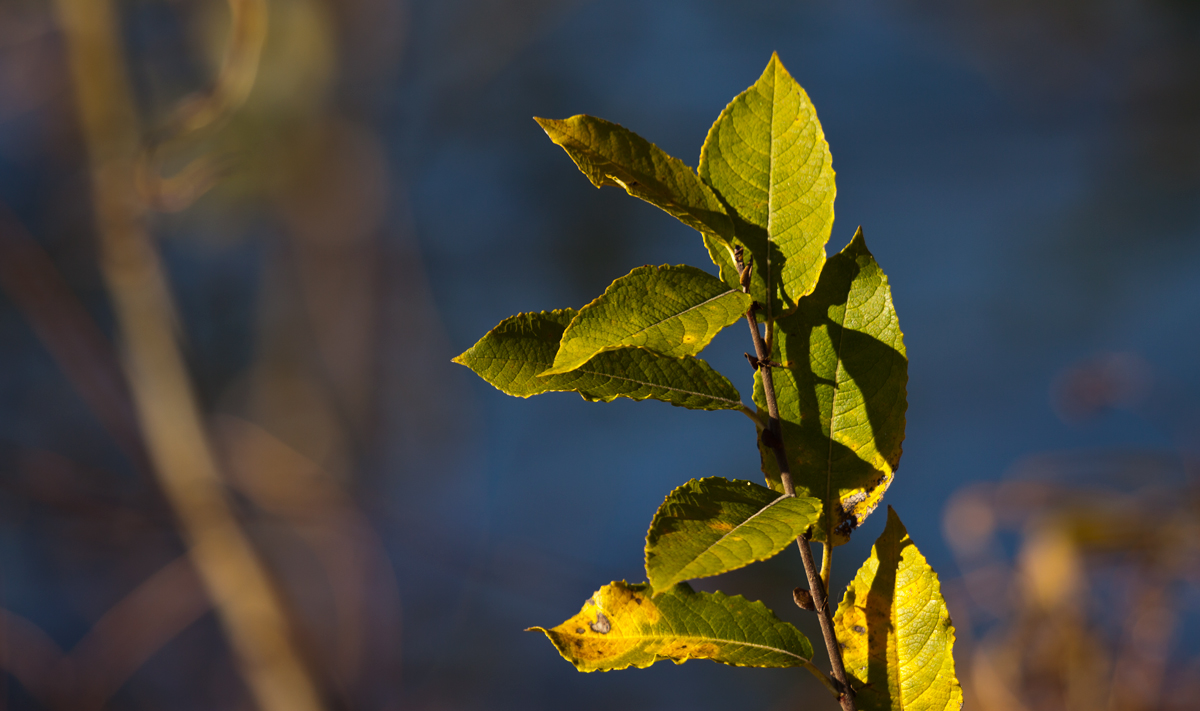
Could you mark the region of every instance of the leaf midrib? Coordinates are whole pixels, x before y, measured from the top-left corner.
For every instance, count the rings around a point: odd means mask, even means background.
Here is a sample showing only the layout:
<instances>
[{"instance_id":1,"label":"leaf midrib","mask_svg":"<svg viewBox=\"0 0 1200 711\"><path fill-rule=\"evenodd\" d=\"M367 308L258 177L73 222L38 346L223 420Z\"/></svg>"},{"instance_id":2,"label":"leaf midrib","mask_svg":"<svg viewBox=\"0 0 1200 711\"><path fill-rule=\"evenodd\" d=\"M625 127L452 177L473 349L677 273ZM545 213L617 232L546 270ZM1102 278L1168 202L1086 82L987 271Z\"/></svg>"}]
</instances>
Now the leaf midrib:
<instances>
[{"instance_id":1,"label":"leaf midrib","mask_svg":"<svg viewBox=\"0 0 1200 711\"><path fill-rule=\"evenodd\" d=\"M785 649L763 644L734 640L726 638L685 635L662 634L660 635L613 635L608 639L635 640L658 640L669 641L680 640L708 642L730 644L776 652L809 662L809 659Z\"/></svg>"},{"instance_id":2,"label":"leaf midrib","mask_svg":"<svg viewBox=\"0 0 1200 711\"><path fill-rule=\"evenodd\" d=\"M906 675L900 671L906 667L901 658L901 649L899 631L902 627L899 617L899 607L896 603L899 593L899 577L900 567L904 564L903 552L908 546L904 545L904 538L893 544L892 557L897 561L896 576L893 585L889 615L889 622L894 633L891 637L889 654L894 652L897 675L897 687L901 696L901 708L905 708L935 687L932 683L925 685L923 689L910 699L904 696L905 685L901 682L906 678L912 678L917 675L910 673ZM923 651L937 631L936 626L924 635L925 639L918 647ZM935 681L939 677L944 666L944 657L937 665L938 669L934 674ZM936 608L936 600L932 597L923 604L925 608L932 604ZM909 664L920 655L909 655ZM931 566L929 573L933 573Z\"/></svg>"},{"instance_id":3,"label":"leaf midrib","mask_svg":"<svg viewBox=\"0 0 1200 711\"><path fill-rule=\"evenodd\" d=\"M688 390L672 386L649 382L633 378L605 373L580 367L567 373L544 376L539 373L534 377L551 377L581 373L624 381L646 386L705 398L720 402L733 404L739 406L743 406L740 400L734 400L707 393ZM511 362L540 365L545 363L535 361L495 356L475 356L481 360Z\"/></svg>"},{"instance_id":4,"label":"leaf midrib","mask_svg":"<svg viewBox=\"0 0 1200 711\"><path fill-rule=\"evenodd\" d=\"M781 502L785 499L796 497L783 494L759 510L722 536L695 556L688 564L676 571L675 576L679 576L683 573L701 557L707 554L713 549L753 520ZM748 561L741 566L742 567L755 561ZM680 578L680 580L686 580L691 578ZM732 567L730 570L737 569Z\"/></svg>"},{"instance_id":5,"label":"leaf midrib","mask_svg":"<svg viewBox=\"0 0 1200 711\"><path fill-rule=\"evenodd\" d=\"M623 341L632 338L674 319L680 318L681 316L704 306L714 301L733 293L742 293L731 288L690 307L686 308L656 322L647 325L636 331L630 333L623 337ZM622 347L626 347L622 344L602 348L598 353L607 350L613 350Z\"/></svg>"},{"instance_id":6,"label":"leaf midrib","mask_svg":"<svg viewBox=\"0 0 1200 711\"><path fill-rule=\"evenodd\" d=\"M848 302L842 313L841 319L837 323L840 332L836 352L836 363L834 371L834 390L831 402L828 428L829 432L829 445L827 455L827 477L826 500L824 507L826 514L826 534L828 541L827 545L831 545L833 540L834 514L833 500L837 498L840 507L840 496L836 496L833 490L833 475L834 421L836 417L838 400L841 389L842 359L841 354L846 329L845 325L846 313L850 307Z\"/></svg>"},{"instance_id":7,"label":"leaf midrib","mask_svg":"<svg viewBox=\"0 0 1200 711\"><path fill-rule=\"evenodd\" d=\"M741 406L741 401L736 401L705 393L698 392L661 384L647 382L633 378L603 373L594 370L590 371L579 368L576 372L582 372L597 376L606 377L661 389L704 397L721 402L725 402Z\"/></svg>"},{"instance_id":8,"label":"leaf midrib","mask_svg":"<svg viewBox=\"0 0 1200 711\"><path fill-rule=\"evenodd\" d=\"M705 226L710 226L696 212L705 211L727 216L720 203L713 195L704 192L707 188L694 169L682 160L667 153L662 153L669 174L681 169L695 180L696 186L700 189L702 206L678 199L688 191L675 180L671 180L679 190L675 191L655 174L624 167L573 133L567 140L575 150L586 153L596 167L613 179L630 194L635 194L620 176L636 181L645 195L652 196L662 204L657 206L669 205L678 211L688 214ZM720 237L715 228L710 234ZM595 137L589 131L589 138ZM654 164L652 156L649 161Z\"/></svg>"}]
</instances>

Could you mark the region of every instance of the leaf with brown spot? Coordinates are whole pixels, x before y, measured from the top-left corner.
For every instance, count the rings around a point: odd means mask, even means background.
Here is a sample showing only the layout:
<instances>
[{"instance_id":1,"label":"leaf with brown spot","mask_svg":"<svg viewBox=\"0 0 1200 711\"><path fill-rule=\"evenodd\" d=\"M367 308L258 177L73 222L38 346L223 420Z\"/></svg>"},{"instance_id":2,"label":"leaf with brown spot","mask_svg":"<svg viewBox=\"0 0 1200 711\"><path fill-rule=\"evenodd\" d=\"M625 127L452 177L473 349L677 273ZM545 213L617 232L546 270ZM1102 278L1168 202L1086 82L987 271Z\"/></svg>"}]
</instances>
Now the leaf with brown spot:
<instances>
[{"instance_id":1,"label":"leaf with brown spot","mask_svg":"<svg viewBox=\"0 0 1200 711\"><path fill-rule=\"evenodd\" d=\"M760 602L750 602L739 596L730 597L720 593L695 592L685 583L651 597L650 585L644 584L631 585L623 581L605 585L588 600L578 614L550 629L535 627L529 629L544 632L563 657L582 671L606 671L634 667L646 667L665 658L680 664L690 659L708 659L728 665L763 667L787 667L803 665L812 659L812 649L808 639L791 625L780 620Z\"/></svg>"},{"instance_id":2,"label":"leaf with brown spot","mask_svg":"<svg viewBox=\"0 0 1200 711\"><path fill-rule=\"evenodd\" d=\"M656 513L649 528L646 545L646 568L649 581L655 590L665 590L679 582L720 574L773 556L781 551L817 521L820 505L816 499L805 497L787 497L755 483L712 477L690 481L671 492Z\"/></svg>"}]
</instances>

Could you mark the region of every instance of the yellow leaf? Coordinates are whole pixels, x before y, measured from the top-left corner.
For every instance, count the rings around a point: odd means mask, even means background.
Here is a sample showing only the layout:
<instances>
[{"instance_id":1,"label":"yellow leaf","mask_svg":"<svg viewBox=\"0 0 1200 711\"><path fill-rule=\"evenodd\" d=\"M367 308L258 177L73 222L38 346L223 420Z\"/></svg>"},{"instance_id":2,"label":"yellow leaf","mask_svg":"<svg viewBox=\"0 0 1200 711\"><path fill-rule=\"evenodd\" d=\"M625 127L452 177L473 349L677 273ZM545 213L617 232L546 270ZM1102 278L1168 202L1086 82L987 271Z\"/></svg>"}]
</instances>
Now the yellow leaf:
<instances>
[{"instance_id":1,"label":"yellow leaf","mask_svg":"<svg viewBox=\"0 0 1200 711\"><path fill-rule=\"evenodd\" d=\"M957 711L963 704L962 689L956 677L952 650L956 633L940 590L938 577L911 540L895 512L889 506L887 526L873 547L872 553L847 590L834 618L835 630L860 711Z\"/></svg>"},{"instance_id":2,"label":"yellow leaf","mask_svg":"<svg viewBox=\"0 0 1200 711\"><path fill-rule=\"evenodd\" d=\"M720 593L696 593L684 582L651 598L652 590L648 584L631 585L621 580L604 586L586 601L580 612L554 628L529 628L545 633L563 657L583 672L601 671L648 666L665 658L680 664L689 659L706 659L737 666L784 667L804 665L812 658L812 649L807 639L791 625L781 621L760 602L750 602L739 596L730 597Z\"/></svg>"}]
</instances>

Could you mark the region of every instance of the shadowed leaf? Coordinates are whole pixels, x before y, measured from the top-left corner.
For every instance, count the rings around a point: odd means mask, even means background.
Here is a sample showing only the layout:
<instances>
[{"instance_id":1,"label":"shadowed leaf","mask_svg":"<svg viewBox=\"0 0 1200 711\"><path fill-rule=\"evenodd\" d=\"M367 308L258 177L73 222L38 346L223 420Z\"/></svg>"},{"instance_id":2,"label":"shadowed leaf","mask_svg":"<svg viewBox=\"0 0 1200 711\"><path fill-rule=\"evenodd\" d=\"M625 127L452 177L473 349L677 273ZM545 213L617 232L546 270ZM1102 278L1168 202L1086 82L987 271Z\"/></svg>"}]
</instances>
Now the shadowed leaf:
<instances>
[{"instance_id":1,"label":"shadowed leaf","mask_svg":"<svg viewBox=\"0 0 1200 711\"><path fill-rule=\"evenodd\" d=\"M860 229L846 248L826 263L816 290L799 303L796 311L776 323L772 358L785 366L772 371L784 443L797 493L816 497L826 504L814 538L825 541L825 531L833 528L835 545L845 542L847 534L874 510L892 480L899 463L905 423L907 371L906 354L887 279L868 250ZM760 445L763 469L772 487L782 491L774 453ZM756 373L754 397L760 408L765 408L760 375Z\"/></svg>"},{"instance_id":2,"label":"shadowed leaf","mask_svg":"<svg viewBox=\"0 0 1200 711\"><path fill-rule=\"evenodd\" d=\"M554 143L560 145L595 186L616 186L662 209L698 231L716 236L723 244L732 237L732 224L723 206L709 187L703 183L691 168L635 133L617 124L588 115L578 115L564 120L535 118Z\"/></svg>"},{"instance_id":3,"label":"shadowed leaf","mask_svg":"<svg viewBox=\"0 0 1200 711\"><path fill-rule=\"evenodd\" d=\"M529 628L545 633L563 657L582 671L606 671L634 667L645 667L667 658L679 664L690 659L707 659L734 666L787 667L802 665L813 657L808 639L791 625L781 621L760 602L750 602L739 596L730 597L720 593L696 593L685 582L653 597L647 584L630 585L622 581L605 585L588 600L578 614L553 629Z\"/></svg>"},{"instance_id":4,"label":"shadowed leaf","mask_svg":"<svg viewBox=\"0 0 1200 711\"><path fill-rule=\"evenodd\" d=\"M579 311L566 329L552 367L543 373L543 377L571 372L588 362L596 353L633 346L645 348L665 356L684 356L698 354L721 329L739 319L749 307L751 297L729 287L720 280L697 268L685 265L671 266L641 266L613 282L602 295Z\"/></svg>"},{"instance_id":5,"label":"shadowed leaf","mask_svg":"<svg viewBox=\"0 0 1200 711\"><path fill-rule=\"evenodd\" d=\"M669 494L654 516L647 535L646 552L646 569L651 586L657 591L665 590L682 581L715 575L772 557L793 542L818 520L820 502L812 498L787 497L752 482L712 477L687 482Z\"/></svg>"},{"instance_id":6,"label":"shadowed leaf","mask_svg":"<svg viewBox=\"0 0 1200 711\"><path fill-rule=\"evenodd\" d=\"M856 694L857 707L863 711L958 711L963 705L963 692L956 677L952 649L956 634L940 590L939 579L909 537L895 512L889 506L887 527L875 543L870 556L847 589L834 619L836 635L843 648L845 666Z\"/></svg>"},{"instance_id":7,"label":"shadowed leaf","mask_svg":"<svg viewBox=\"0 0 1200 711\"><path fill-rule=\"evenodd\" d=\"M692 409L713 410L742 408L740 395L729 381L700 359L664 357L640 348L629 348L605 352L595 357L585 366L564 375L539 377L552 363L564 330L576 313L572 308L546 312L518 314L503 321L471 348L452 360L468 367L494 386L509 395L525 397L552 391L574 391L591 401L610 401L619 396L638 400L653 398Z\"/></svg>"}]
</instances>

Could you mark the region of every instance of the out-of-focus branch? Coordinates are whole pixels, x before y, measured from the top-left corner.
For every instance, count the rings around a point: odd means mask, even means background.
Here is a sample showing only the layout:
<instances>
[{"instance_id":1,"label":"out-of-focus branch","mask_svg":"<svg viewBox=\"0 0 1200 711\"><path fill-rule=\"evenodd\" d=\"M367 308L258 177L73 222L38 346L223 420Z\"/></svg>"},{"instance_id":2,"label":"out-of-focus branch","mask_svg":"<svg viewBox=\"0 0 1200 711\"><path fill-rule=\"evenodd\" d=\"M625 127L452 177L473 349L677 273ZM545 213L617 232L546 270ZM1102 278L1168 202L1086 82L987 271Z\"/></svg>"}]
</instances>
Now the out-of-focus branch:
<instances>
[{"instance_id":1,"label":"out-of-focus branch","mask_svg":"<svg viewBox=\"0 0 1200 711\"><path fill-rule=\"evenodd\" d=\"M323 707L317 689L292 643L283 606L266 571L233 515L175 337L175 316L165 276L144 222L144 209L133 189L139 144L136 116L126 78L111 0L56 0L74 84L81 127L89 155L97 232L101 245L102 267L120 329L128 379L156 475L177 516L193 562L211 598L251 693L263 711L315 711Z\"/></svg>"},{"instance_id":2,"label":"out-of-focus branch","mask_svg":"<svg viewBox=\"0 0 1200 711\"><path fill-rule=\"evenodd\" d=\"M268 12L266 0L228 0L231 28L229 42L214 88L206 94L198 94L185 100L176 110L168 128L169 134L164 139L184 138L222 120L242 105L248 97L256 79L261 51L267 34Z\"/></svg>"},{"instance_id":3,"label":"out-of-focus branch","mask_svg":"<svg viewBox=\"0 0 1200 711\"><path fill-rule=\"evenodd\" d=\"M5 204L0 204L0 287L19 308L42 343L85 403L137 470L147 475L150 469L124 377L112 346L75 295L49 256L25 230Z\"/></svg>"},{"instance_id":4,"label":"out-of-focus branch","mask_svg":"<svg viewBox=\"0 0 1200 711\"><path fill-rule=\"evenodd\" d=\"M0 671L10 675L19 682L26 692L46 709L65 709L63 689L63 680L72 678L69 662L57 644L44 632L28 620L5 609L0 609Z\"/></svg>"},{"instance_id":5,"label":"out-of-focus branch","mask_svg":"<svg viewBox=\"0 0 1200 711\"><path fill-rule=\"evenodd\" d=\"M136 166L136 191L149 208L162 213L179 212L186 209L216 185L229 170L231 161L206 154L198 157L174 175L164 177L157 145L146 148Z\"/></svg>"},{"instance_id":6,"label":"out-of-focus branch","mask_svg":"<svg viewBox=\"0 0 1200 711\"><path fill-rule=\"evenodd\" d=\"M105 613L71 651L70 659L76 677L71 701L73 711L99 711L136 670L171 640L210 609L210 601L204 594L191 559L185 556L172 561L148 578Z\"/></svg>"},{"instance_id":7,"label":"out-of-focus branch","mask_svg":"<svg viewBox=\"0 0 1200 711\"><path fill-rule=\"evenodd\" d=\"M195 94L180 103L165 127L155 133L139 158L136 168L136 188L150 207L160 212L173 212L185 209L215 185L229 168L229 159L206 155L198 157L181 170L169 177L163 175L162 153L171 144L183 141L204 130L219 124L245 103L255 82L268 24L267 0L228 0L231 27L229 41L216 81L210 91Z\"/></svg>"}]
</instances>

